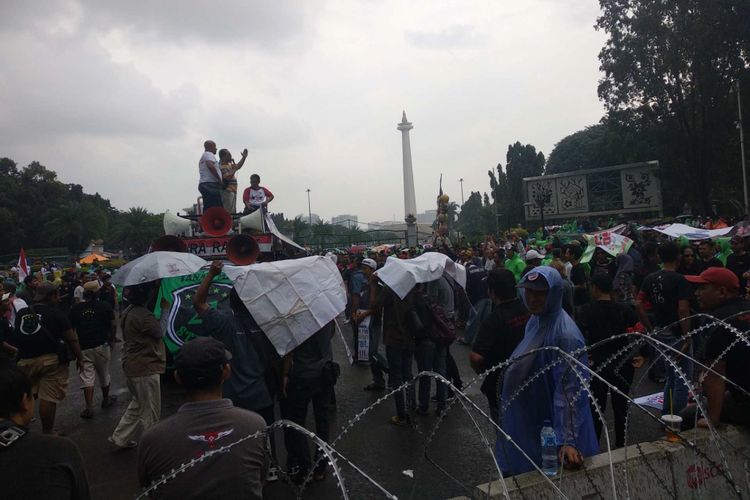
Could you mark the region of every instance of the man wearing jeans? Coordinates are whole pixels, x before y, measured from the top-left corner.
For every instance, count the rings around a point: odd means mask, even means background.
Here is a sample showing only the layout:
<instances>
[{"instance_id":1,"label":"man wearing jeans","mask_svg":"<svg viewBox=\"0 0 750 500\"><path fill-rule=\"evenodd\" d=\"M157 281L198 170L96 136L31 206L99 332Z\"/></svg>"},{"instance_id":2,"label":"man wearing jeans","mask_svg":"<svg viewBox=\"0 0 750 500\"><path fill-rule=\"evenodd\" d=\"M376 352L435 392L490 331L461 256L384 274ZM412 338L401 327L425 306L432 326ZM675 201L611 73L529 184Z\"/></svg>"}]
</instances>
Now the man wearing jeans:
<instances>
[{"instance_id":1,"label":"man wearing jeans","mask_svg":"<svg viewBox=\"0 0 750 500\"><path fill-rule=\"evenodd\" d=\"M410 292L402 301L389 287L380 282L374 287L377 291L377 296L371 299L371 305L368 310L357 314L357 321L361 321L365 316L379 314L382 309L383 319L383 342L386 347L386 355L389 373L388 386L391 390L398 388L404 383L412 380L412 365L414 357L415 341L414 334L407 328L409 311L414 305L414 291ZM409 387L402 391L398 391L394 396L397 415L391 417L390 422L396 425L402 426L408 424L407 408L407 399L411 409L416 406L416 402L413 387Z\"/></svg>"},{"instance_id":2,"label":"man wearing jeans","mask_svg":"<svg viewBox=\"0 0 750 500\"><path fill-rule=\"evenodd\" d=\"M127 378L127 384L132 400L109 440L119 448L131 448L137 445L134 439L140 427L146 430L159 420L161 407L160 376L165 370L165 348L162 338L162 333L159 322L147 306L151 294L152 282L126 288L126 296L130 304L123 312L121 322L124 342L122 358L123 371Z\"/></svg>"},{"instance_id":3,"label":"man wearing jeans","mask_svg":"<svg viewBox=\"0 0 750 500\"><path fill-rule=\"evenodd\" d=\"M198 189L203 198L203 210L214 207L222 207L223 205L221 196L223 185L221 170L216 157L217 148L215 143L210 140L204 141L204 152L199 161L199 184Z\"/></svg>"}]
</instances>

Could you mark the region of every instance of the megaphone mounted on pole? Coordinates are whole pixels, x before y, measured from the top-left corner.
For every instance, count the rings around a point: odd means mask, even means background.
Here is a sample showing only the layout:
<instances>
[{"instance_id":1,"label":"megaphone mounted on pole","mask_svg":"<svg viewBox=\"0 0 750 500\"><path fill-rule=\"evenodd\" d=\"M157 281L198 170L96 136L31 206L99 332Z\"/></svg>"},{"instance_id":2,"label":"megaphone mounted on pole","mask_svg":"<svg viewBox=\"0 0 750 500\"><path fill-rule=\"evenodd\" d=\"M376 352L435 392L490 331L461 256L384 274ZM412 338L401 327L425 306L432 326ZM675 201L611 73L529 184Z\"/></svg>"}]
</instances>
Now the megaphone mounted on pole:
<instances>
[{"instance_id":1,"label":"megaphone mounted on pole","mask_svg":"<svg viewBox=\"0 0 750 500\"><path fill-rule=\"evenodd\" d=\"M240 234L231 238L228 243L226 249L227 258L236 265L241 266L252 264L256 261L260 253L260 248L256 240L247 234Z\"/></svg>"},{"instance_id":2,"label":"megaphone mounted on pole","mask_svg":"<svg viewBox=\"0 0 750 500\"><path fill-rule=\"evenodd\" d=\"M240 231L240 233L242 229L250 229L258 231L263 232L265 231L263 219L263 208L259 208L251 213L247 215L243 216L238 219L238 224Z\"/></svg>"},{"instance_id":3,"label":"megaphone mounted on pole","mask_svg":"<svg viewBox=\"0 0 750 500\"><path fill-rule=\"evenodd\" d=\"M174 236L185 235L190 231L191 225L191 220L176 215L167 210L164 214L163 221L163 226L165 234Z\"/></svg>"},{"instance_id":4,"label":"megaphone mounted on pole","mask_svg":"<svg viewBox=\"0 0 750 500\"><path fill-rule=\"evenodd\" d=\"M208 236L218 237L226 235L232 228L232 217L227 210L222 207L212 207L204 211L206 212L198 219L202 229Z\"/></svg>"}]
</instances>

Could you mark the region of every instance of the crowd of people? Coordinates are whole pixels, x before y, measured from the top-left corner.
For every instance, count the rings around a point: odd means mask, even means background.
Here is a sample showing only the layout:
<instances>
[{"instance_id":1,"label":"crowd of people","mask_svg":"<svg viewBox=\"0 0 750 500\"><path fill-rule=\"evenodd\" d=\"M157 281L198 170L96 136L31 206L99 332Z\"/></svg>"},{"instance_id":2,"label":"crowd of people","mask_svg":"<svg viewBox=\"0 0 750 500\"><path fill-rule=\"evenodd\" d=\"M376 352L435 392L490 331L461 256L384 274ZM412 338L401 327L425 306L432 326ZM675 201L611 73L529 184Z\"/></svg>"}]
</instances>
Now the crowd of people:
<instances>
[{"instance_id":1,"label":"crowd of people","mask_svg":"<svg viewBox=\"0 0 750 500\"><path fill-rule=\"evenodd\" d=\"M348 287L352 306L349 314L356 336L358 324L370 316L369 359L373 380L365 390L385 390L383 371L387 371L390 390L413 378L413 370L438 372L459 389L463 386L450 350L453 338L442 335L444 322L463 329L464 336L456 341L471 345L470 364L478 374L513 359L507 369L490 371L481 385L491 417L502 429L497 443L497 459L506 475L532 470L535 466L520 454L519 446L538 467L541 463L539 433L546 419L554 425L562 463L578 467L585 456L598 453L603 419L581 388L580 378L589 379L591 395L603 413L611 393L616 447L624 446L627 399L636 370L650 360L649 378L664 385L662 414L683 414L682 427L717 425L721 422L750 425L750 379L742 370L742 360L750 359L750 349L732 333L732 327L747 333L750 317L738 313L750 310L747 285L750 272L749 239L740 235L730 238L731 253L721 255L711 239L678 243L654 231L629 232L635 243L616 257L597 246L589 262L582 262L587 242L581 237L549 238L541 246L510 231L500 242L489 236L483 244L458 248L396 248L390 254L406 260L426 251L440 250L466 267L467 281L465 290L448 276L416 287L402 300L376 278L389 253L382 251L356 257L338 255L338 263ZM425 414L430 403L430 378L420 379L417 399L410 391L396 394L394 424L403 425L414 415ZM707 415L695 416L696 406L689 398L688 384L700 380L692 359L708 366L702 391ZM709 320L691 317L701 311L727 322L698 335L691 332ZM561 350L596 373L574 376ZM434 400L437 412L444 411L447 391L440 383ZM649 333L653 343L620 335L628 332ZM385 360L377 351L381 340L385 347Z\"/></svg>"},{"instance_id":2,"label":"crowd of people","mask_svg":"<svg viewBox=\"0 0 750 500\"><path fill-rule=\"evenodd\" d=\"M347 289L348 301L344 322L350 324L355 353L366 335L364 354L355 360L369 366L372 378L365 391L395 390L392 424L403 428L433 411L441 415L464 386L452 348L456 341L470 346L469 363L477 374L486 374L481 386L490 418L499 427L495 458L506 476L529 471L541 465L540 430L547 424L555 430L560 465L580 467L585 457L599 453L604 409L610 395L615 422L615 447L624 446L628 394L636 371L650 361L652 378L664 383L664 412L682 413L684 426L750 422L750 381L743 366L749 354L747 343L735 342L734 328L746 333L750 326L750 303L746 298L750 267L746 238L731 238L732 253L719 258L713 240L680 244L651 232L631 233L634 244L616 257L599 247L585 263L583 237L548 238L543 244L511 232L497 240L491 237L475 246L406 249L333 255ZM336 404L335 385L341 371L332 354L333 321L285 356L279 356L233 288L229 296L229 312L210 307L207 290L223 267L215 260L191 299L208 335L185 342L174 359L174 380L185 389L186 401L173 416L161 419L161 389L167 367L163 319L154 315L158 281L126 287L121 302L106 271L27 276L22 282L2 282L0 334L3 355L0 364L0 470L20 470L9 494L14 498L89 497L80 453L68 440L54 436L56 411L67 395L70 363L75 362L85 403L79 416L91 420L99 410L110 411L117 398L110 393L112 348L122 341L122 368L131 400L109 438L114 449L138 448L138 479L145 488L194 457L210 457L156 489L152 495L162 498L228 496L239 490L261 499L263 484L280 476L276 434L265 429L280 417L303 427L311 407L315 434L326 442L330 437L330 407ZM400 296L377 277L390 255L409 260L427 252L440 252L466 269L465 288L447 273ZM320 448L311 453L307 436L287 426L282 434L286 453L285 473L293 483L325 480L327 472ZM705 415L698 415L689 398L687 383L699 378L693 358L711 367L704 380ZM704 320L690 317L701 310L726 321L697 336L691 333ZM36 405L43 434L28 430ZM624 335L625 331L649 333L652 343ZM412 385L416 372L433 371L443 378L422 377ZM217 453L231 443L231 452Z\"/></svg>"}]
</instances>

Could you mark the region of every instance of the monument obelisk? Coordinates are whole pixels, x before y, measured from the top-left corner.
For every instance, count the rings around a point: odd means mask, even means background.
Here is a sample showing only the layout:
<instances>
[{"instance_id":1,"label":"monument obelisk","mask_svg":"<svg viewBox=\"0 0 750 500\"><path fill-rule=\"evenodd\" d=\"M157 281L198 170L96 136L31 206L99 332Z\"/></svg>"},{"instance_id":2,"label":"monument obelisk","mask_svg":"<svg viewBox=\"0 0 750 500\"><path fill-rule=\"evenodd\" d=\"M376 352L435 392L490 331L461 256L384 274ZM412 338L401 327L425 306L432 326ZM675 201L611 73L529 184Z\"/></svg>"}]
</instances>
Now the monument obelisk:
<instances>
[{"instance_id":1,"label":"monument obelisk","mask_svg":"<svg viewBox=\"0 0 750 500\"><path fill-rule=\"evenodd\" d=\"M409 132L413 127L412 123L408 122L404 111L402 115L402 121L398 124L397 128L402 134L403 177L405 216L405 221L407 226L406 239L407 246L412 247L417 246L416 213L416 201L413 174Z\"/></svg>"}]
</instances>

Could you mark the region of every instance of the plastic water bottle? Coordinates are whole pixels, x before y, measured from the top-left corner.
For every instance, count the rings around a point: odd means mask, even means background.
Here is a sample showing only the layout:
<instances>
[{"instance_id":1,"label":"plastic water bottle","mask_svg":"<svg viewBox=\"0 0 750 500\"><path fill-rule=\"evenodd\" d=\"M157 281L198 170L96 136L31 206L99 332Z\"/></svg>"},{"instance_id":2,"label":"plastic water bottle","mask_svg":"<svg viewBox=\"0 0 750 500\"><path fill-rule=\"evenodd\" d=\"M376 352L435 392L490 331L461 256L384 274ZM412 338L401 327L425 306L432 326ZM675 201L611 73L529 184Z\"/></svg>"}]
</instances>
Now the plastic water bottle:
<instances>
[{"instance_id":1,"label":"plastic water bottle","mask_svg":"<svg viewBox=\"0 0 750 500\"><path fill-rule=\"evenodd\" d=\"M541 468L545 475L549 477L557 475L558 471L558 458L556 436L550 420L545 420L544 425L540 432L542 456L542 463Z\"/></svg>"}]
</instances>

